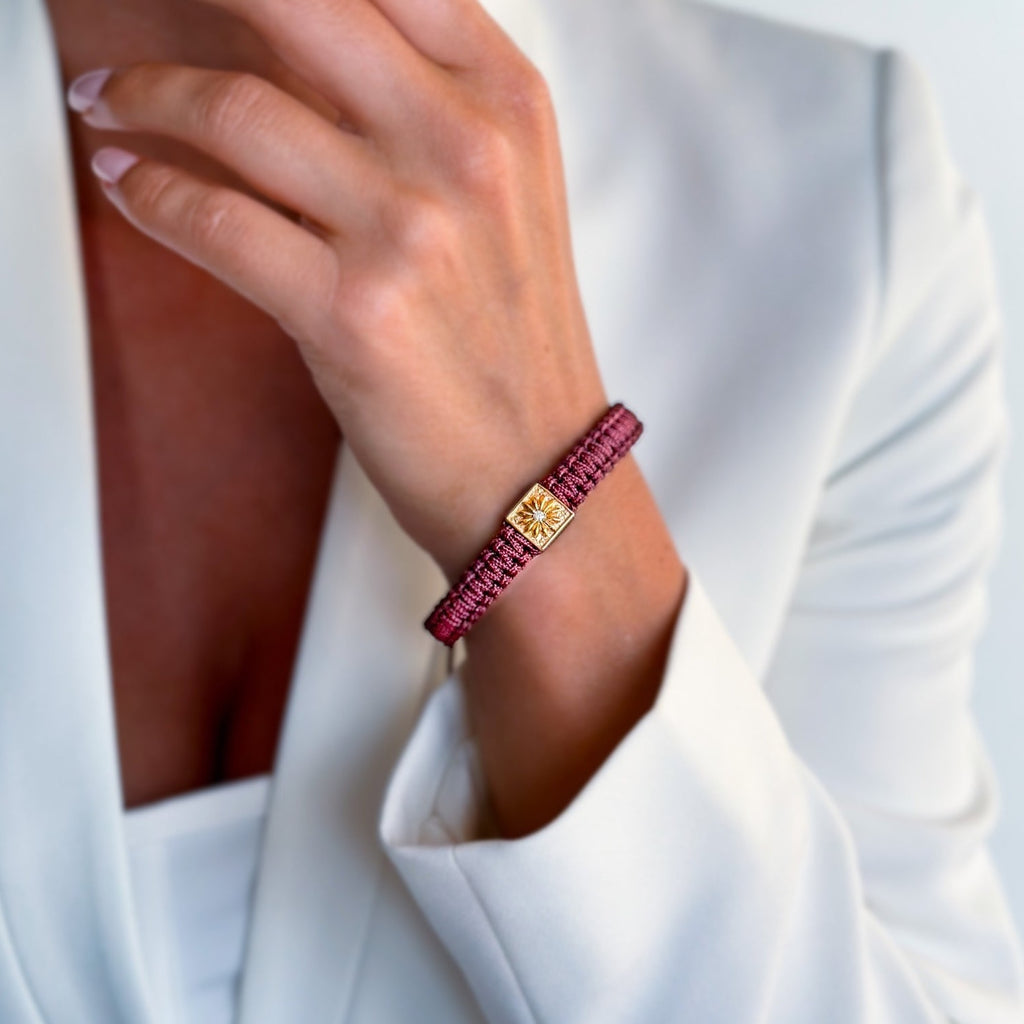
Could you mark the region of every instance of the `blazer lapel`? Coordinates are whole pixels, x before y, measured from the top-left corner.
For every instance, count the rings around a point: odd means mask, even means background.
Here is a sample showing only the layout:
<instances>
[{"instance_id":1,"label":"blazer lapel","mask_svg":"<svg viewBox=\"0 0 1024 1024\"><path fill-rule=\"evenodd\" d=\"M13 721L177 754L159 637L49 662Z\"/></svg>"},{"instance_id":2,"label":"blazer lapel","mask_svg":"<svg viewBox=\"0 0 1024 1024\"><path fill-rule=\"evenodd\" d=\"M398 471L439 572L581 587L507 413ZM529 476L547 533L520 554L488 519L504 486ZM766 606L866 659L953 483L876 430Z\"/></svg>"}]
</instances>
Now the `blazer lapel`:
<instances>
[{"instance_id":1,"label":"blazer lapel","mask_svg":"<svg viewBox=\"0 0 1024 1024\"><path fill-rule=\"evenodd\" d=\"M4 337L0 353L0 837L0 1020L81 1020L138 1023L153 1020L131 901L104 609L87 318L63 97L44 6L39 0L18 0L6 9L2 129L18 150L0 164L0 302ZM275 773L244 979L242 1021L266 1023L335 1019L351 988L383 860L376 841L376 815L388 772L429 683L443 677L447 652L419 625L445 586L440 569L406 537L345 446L339 456Z\"/></svg>"},{"instance_id":2,"label":"blazer lapel","mask_svg":"<svg viewBox=\"0 0 1024 1024\"><path fill-rule=\"evenodd\" d=\"M274 775L241 992L240 1024L293 1024L296 1020L341 1021L352 994L385 860L377 839L377 816L387 777L425 695L446 673L448 652L421 627L422 619L445 589L443 573L404 534L348 449L342 448Z\"/></svg>"},{"instance_id":3,"label":"blazer lapel","mask_svg":"<svg viewBox=\"0 0 1024 1024\"><path fill-rule=\"evenodd\" d=\"M148 1020L143 971L131 914L104 614L86 323L75 204L62 90L42 0L5 0L0 20L0 131L5 151L0 166L0 642L0 1019L13 1022L91 1020L137 1024Z\"/></svg>"},{"instance_id":4,"label":"blazer lapel","mask_svg":"<svg viewBox=\"0 0 1024 1024\"><path fill-rule=\"evenodd\" d=\"M4 339L0 349L0 780L0 1020L18 1021L79 1019L137 1024L154 1020L131 902L104 607L87 316L64 102L44 5L40 0L17 0L5 10L0 126L17 150L0 164L0 306ZM376 839L376 814L389 771L429 684L444 676L448 654L419 624L445 587L442 572L401 531L348 448L339 453L272 789L243 986L242 1021L335 1020L351 989L383 862Z\"/></svg>"}]
</instances>

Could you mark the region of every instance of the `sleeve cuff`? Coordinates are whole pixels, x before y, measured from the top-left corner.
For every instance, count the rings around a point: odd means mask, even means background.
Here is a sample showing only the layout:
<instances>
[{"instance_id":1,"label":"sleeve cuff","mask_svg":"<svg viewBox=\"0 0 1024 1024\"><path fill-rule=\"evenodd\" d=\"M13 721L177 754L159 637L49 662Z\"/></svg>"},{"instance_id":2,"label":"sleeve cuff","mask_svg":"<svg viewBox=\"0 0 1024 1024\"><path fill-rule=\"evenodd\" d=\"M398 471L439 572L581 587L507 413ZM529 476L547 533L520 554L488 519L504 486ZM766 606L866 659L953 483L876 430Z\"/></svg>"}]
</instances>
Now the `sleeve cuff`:
<instances>
[{"instance_id":1,"label":"sleeve cuff","mask_svg":"<svg viewBox=\"0 0 1024 1024\"><path fill-rule=\"evenodd\" d=\"M734 759L741 773L748 770L737 763L764 765L749 743L748 730L770 728L770 734L758 740L775 748L776 757L789 755L788 743L764 694L719 618L698 575L690 570L686 596L674 626L661 687L653 707L633 727L572 802L553 822L538 832L557 831L580 813L579 806L589 804L617 773L617 762L652 729L653 720L684 737L697 755ZM380 818L381 837L389 849L432 848L490 840L502 843L494 827L476 741L469 728L457 668L429 696L391 777ZM723 677L729 685L709 685L709 680ZM725 781L731 788L737 780L731 773Z\"/></svg>"},{"instance_id":2,"label":"sleeve cuff","mask_svg":"<svg viewBox=\"0 0 1024 1024\"><path fill-rule=\"evenodd\" d=\"M507 1024L553 1019L588 1022L671 1019L679 1007L666 977L710 986L720 1008L733 1005L720 994L738 987L718 941L707 942L708 908L724 884L736 890L728 900L753 940L776 941L772 932L800 865L790 852L805 845L807 825L796 763L767 699L717 616L698 576L693 572L674 630L658 699L560 815L541 829L513 840L492 837L485 787L455 671L430 695L390 778L378 824L385 850L437 933L461 967L490 1021ZM686 949L688 970L668 962ZM739 1004L734 1019L747 1019Z\"/></svg>"}]
</instances>

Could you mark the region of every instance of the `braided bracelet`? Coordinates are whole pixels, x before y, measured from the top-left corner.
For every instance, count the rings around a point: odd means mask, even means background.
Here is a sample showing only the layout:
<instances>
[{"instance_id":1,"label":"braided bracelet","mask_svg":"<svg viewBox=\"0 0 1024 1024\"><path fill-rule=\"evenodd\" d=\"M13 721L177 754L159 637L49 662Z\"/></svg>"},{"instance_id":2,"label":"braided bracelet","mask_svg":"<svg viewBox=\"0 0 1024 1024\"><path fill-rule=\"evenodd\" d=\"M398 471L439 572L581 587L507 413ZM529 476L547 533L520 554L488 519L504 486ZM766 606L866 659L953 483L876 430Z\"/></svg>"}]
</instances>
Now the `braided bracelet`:
<instances>
[{"instance_id":1,"label":"braided bracelet","mask_svg":"<svg viewBox=\"0 0 1024 1024\"><path fill-rule=\"evenodd\" d=\"M425 621L424 626L438 640L450 647L467 632L534 556L546 549L574 517L576 511L596 485L631 448L643 431L643 424L622 403L615 403L573 447L544 480L532 485L508 513L498 532Z\"/></svg>"}]
</instances>

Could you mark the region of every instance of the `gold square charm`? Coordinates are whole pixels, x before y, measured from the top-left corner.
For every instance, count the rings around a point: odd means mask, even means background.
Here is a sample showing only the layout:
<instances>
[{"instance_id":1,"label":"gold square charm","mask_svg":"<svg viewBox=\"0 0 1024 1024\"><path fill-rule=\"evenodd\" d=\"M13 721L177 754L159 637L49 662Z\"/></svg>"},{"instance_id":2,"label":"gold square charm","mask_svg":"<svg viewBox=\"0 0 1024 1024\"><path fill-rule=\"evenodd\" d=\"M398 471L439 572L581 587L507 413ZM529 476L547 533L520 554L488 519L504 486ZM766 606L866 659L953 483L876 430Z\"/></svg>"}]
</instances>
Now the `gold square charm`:
<instances>
[{"instance_id":1,"label":"gold square charm","mask_svg":"<svg viewBox=\"0 0 1024 1024\"><path fill-rule=\"evenodd\" d=\"M574 516L574 513L553 494L539 483L535 483L505 517L507 522L523 536L541 550L545 549Z\"/></svg>"}]
</instances>

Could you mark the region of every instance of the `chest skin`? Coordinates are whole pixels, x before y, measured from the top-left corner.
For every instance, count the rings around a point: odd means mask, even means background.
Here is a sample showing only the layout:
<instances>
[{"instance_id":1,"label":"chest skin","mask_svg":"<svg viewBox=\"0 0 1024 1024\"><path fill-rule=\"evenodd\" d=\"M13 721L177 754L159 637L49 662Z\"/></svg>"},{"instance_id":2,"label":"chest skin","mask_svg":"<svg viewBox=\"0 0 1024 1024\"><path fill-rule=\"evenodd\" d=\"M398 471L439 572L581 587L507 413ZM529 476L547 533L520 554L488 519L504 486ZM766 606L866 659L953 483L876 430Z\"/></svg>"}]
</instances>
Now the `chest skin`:
<instances>
[{"instance_id":1,"label":"chest skin","mask_svg":"<svg viewBox=\"0 0 1024 1024\"><path fill-rule=\"evenodd\" d=\"M104 592L124 802L131 807L226 780L271 770L290 683L340 436L293 343L270 318L203 272L110 217L83 219L81 227L89 310L90 344L100 492Z\"/></svg>"}]
</instances>

